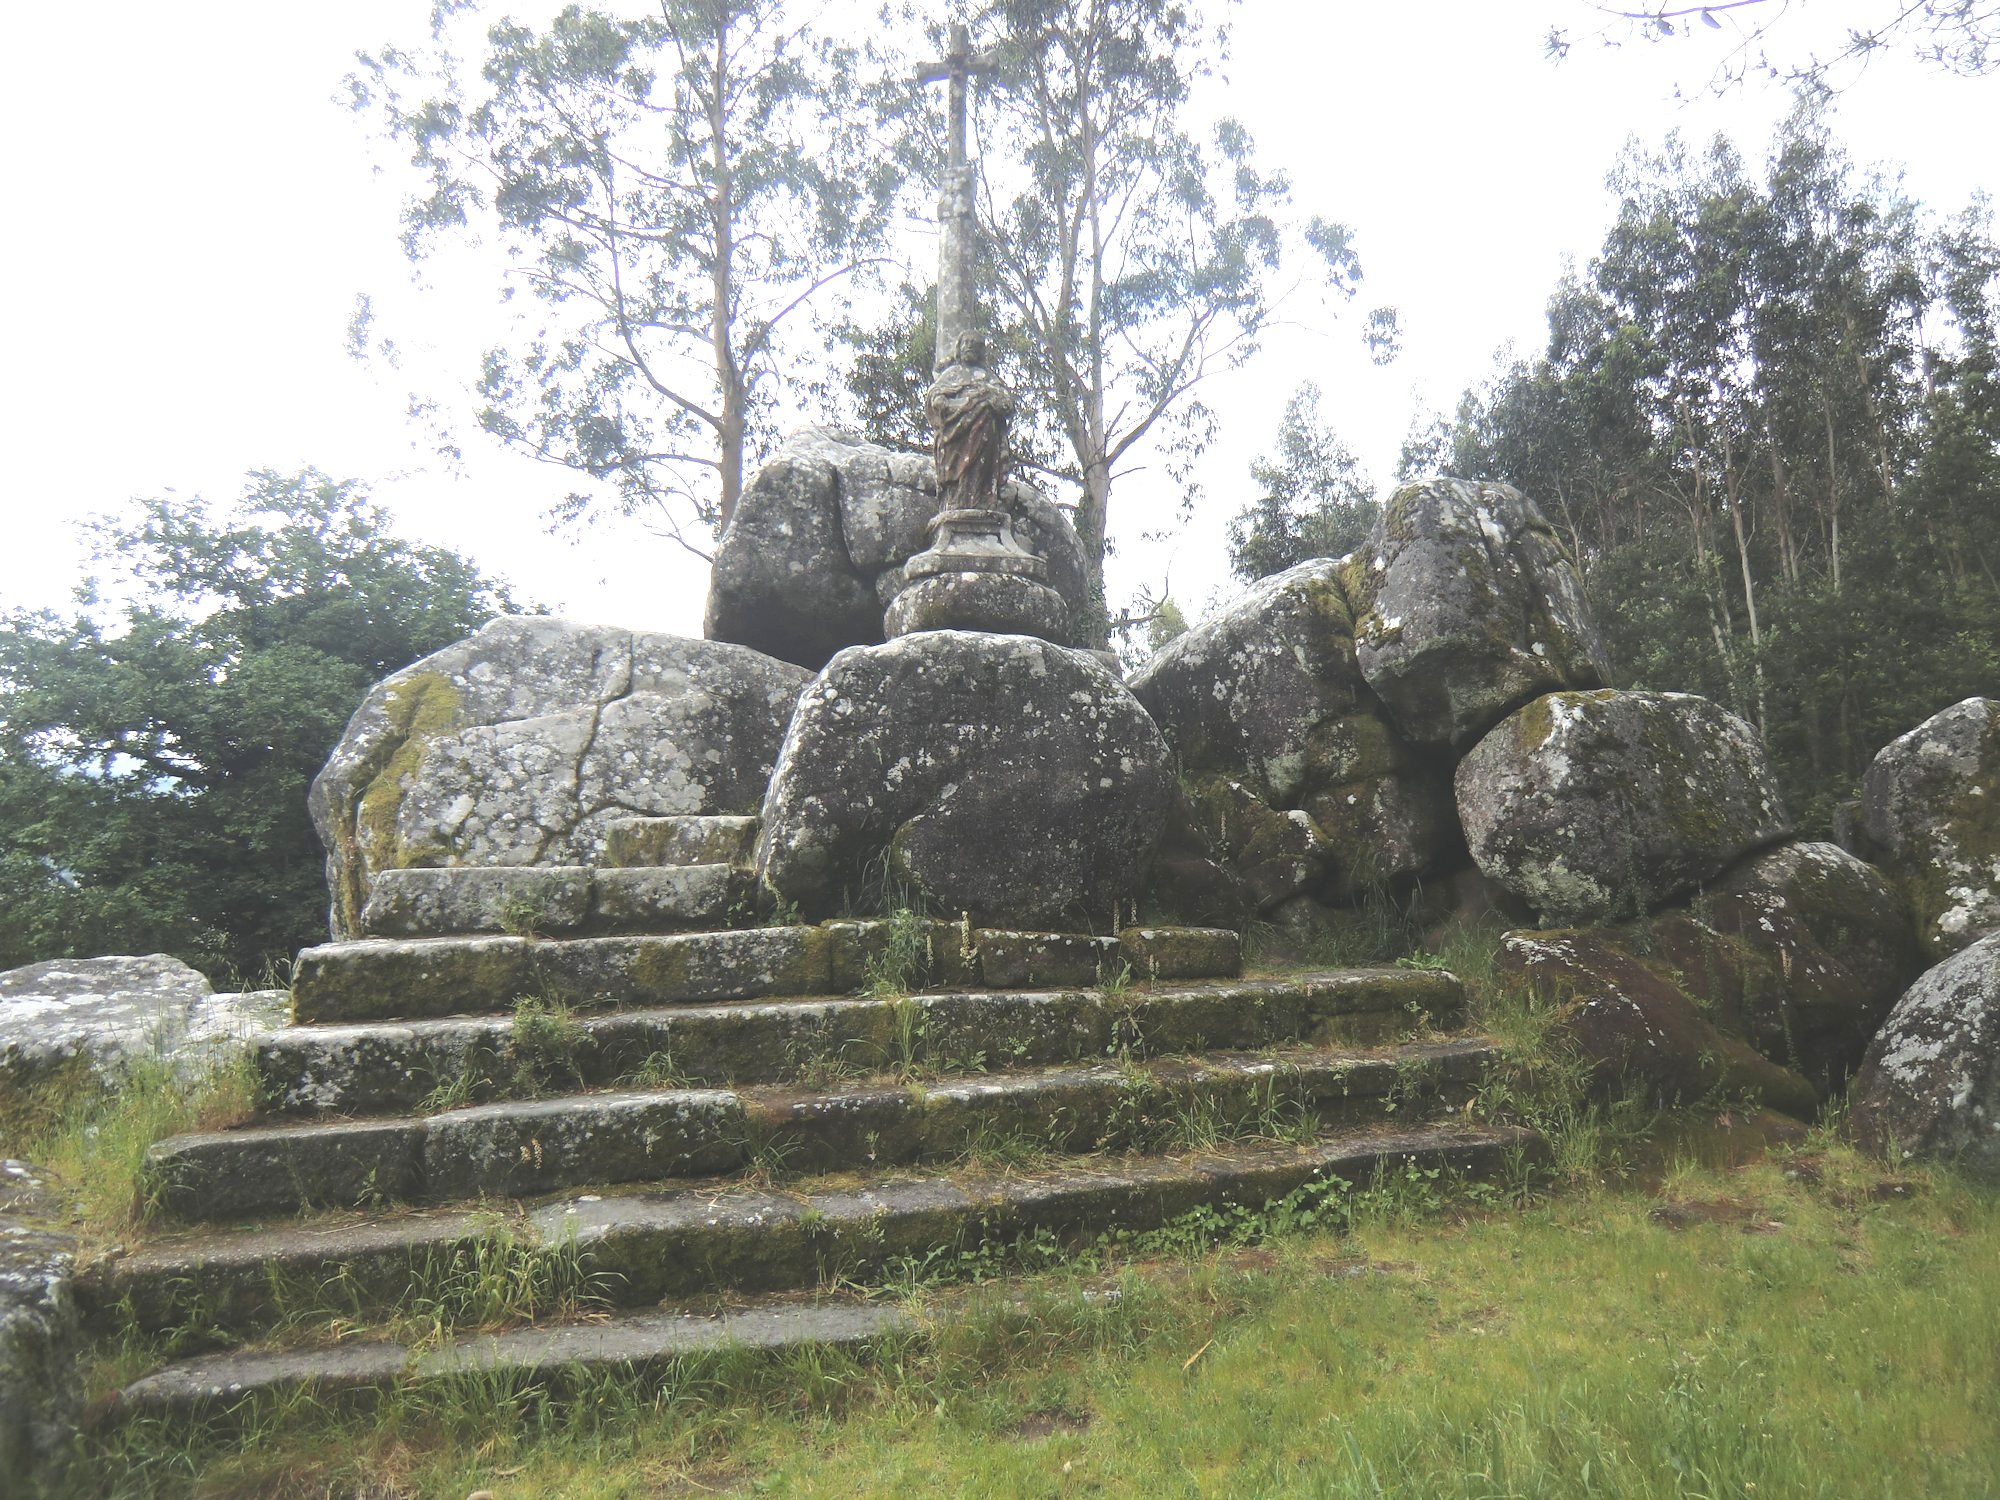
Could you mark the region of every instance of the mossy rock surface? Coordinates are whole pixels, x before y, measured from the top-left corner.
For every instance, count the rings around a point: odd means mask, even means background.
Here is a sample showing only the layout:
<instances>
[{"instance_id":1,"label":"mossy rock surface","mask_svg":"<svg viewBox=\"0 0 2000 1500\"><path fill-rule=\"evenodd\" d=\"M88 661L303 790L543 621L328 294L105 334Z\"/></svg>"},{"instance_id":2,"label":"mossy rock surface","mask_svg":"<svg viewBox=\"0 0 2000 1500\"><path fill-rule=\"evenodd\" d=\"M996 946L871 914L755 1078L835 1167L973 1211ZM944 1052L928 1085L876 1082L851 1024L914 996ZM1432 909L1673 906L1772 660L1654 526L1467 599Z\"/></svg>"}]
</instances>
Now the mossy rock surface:
<instances>
[{"instance_id":1,"label":"mossy rock surface","mask_svg":"<svg viewBox=\"0 0 2000 1500\"><path fill-rule=\"evenodd\" d=\"M1640 914L1672 900L1719 875L1744 855L1785 838L1790 826L1764 746L1750 725L1708 700L1689 695L1605 691L1549 693L1497 724L1460 762L1455 778L1458 814L1472 856L1484 874L1555 926Z\"/></svg>"},{"instance_id":2,"label":"mossy rock surface","mask_svg":"<svg viewBox=\"0 0 2000 1500\"><path fill-rule=\"evenodd\" d=\"M1892 1150L1950 1162L1987 1182L2000 1183L2000 931L1967 946L1923 974L1899 1000L1872 1043L1854 1085L1852 1120L1857 1139L1877 1150Z\"/></svg>"},{"instance_id":3,"label":"mossy rock surface","mask_svg":"<svg viewBox=\"0 0 2000 1500\"><path fill-rule=\"evenodd\" d=\"M337 938L357 935L375 870L450 866L589 865L603 860L609 824L629 817L755 813L760 804L786 725L807 676L802 670L740 646L526 616L504 619L384 680L363 701L314 785L308 802L328 858L331 933Z\"/></svg>"},{"instance_id":4,"label":"mossy rock surface","mask_svg":"<svg viewBox=\"0 0 2000 1500\"><path fill-rule=\"evenodd\" d=\"M1767 1058L1727 1026L1669 958L1654 951L1645 931L1580 928L1507 933L1494 968L1499 982L1557 1007L1556 1033L1589 1063L1598 1093L1610 1098L1636 1091L1655 1106L1668 1107L1719 1095L1731 1100L1751 1099L1801 1118L1809 1118L1818 1106L1818 1093L1804 1076Z\"/></svg>"},{"instance_id":5,"label":"mossy rock surface","mask_svg":"<svg viewBox=\"0 0 2000 1500\"><path fill-rule=\"evenodd\" d=\"M1368 546L1346 571L1358 669L1402 734L1419 745L1464 747L1517 706L1550 690L1597 687L1609 680L1607 657L1573 560L1534 503L1508 485L1441 478L1403 486L1386 501Z\"/></svg>"},{"instance_id":6,"label":"mossy rock surface","mask_svg":"<svg viewBox=\"0 0 2000 1500\"><path fill-rule=\"evenodd\" d=\"M1863 783L1864 826L1871 853L1900 879L1927 953L1935 959L1952 954L2000 927L2000 701L1974 697L1946 709L1884 748L1871 764Z\"/></svg>"}]
</instances>

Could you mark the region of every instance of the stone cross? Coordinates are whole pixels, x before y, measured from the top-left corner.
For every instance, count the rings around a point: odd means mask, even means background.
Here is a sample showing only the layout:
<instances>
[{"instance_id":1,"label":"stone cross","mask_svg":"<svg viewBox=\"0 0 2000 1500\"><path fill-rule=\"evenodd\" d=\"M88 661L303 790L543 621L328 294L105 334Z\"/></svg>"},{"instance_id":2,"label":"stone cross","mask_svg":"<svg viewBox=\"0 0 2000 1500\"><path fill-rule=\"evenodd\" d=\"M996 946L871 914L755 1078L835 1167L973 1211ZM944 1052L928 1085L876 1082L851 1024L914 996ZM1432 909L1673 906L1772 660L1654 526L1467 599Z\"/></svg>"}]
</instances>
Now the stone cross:
<instances>
[{"instance_id":1,"label":"stone cross","mask_svg":"<svg viewBox=\"0 0 2000 1500\"><path fill-rule=\"evenodd\" d=\"M967 26L955 21L949 27L944 58L919 69L918 83L947 82L948 149L939 208L940 237L934 372L941 372L951 359L961 334L975 330L977 322L974 301L974 249L975 233L972 171L967 156L968 83L972 76L990 74L994 67L989 58L972 53Z\"/></svg>"}]
</instances>

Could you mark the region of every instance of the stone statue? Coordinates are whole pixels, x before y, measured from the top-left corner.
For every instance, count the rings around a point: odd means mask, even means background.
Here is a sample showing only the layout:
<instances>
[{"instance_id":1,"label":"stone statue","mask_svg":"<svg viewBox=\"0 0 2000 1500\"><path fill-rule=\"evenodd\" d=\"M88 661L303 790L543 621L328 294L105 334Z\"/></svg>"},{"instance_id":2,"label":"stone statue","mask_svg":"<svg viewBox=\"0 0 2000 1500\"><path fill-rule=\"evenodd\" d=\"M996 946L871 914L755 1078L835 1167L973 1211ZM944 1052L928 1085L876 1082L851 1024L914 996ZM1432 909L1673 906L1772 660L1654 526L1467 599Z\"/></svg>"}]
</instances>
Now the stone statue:
<instances>
[{"instance_id":1,"label":"stone statue","mask_svg":"<svg viewBox=\"0 0 2000 1500\"><path fill-rule=\"evenodd\" d=\"M940 510L1001 510L999 495L1008 429L1015 409L1013 395L987 370L985 341L979 334L968 332L958 335L950 359L926 393L925 411L933 432Z\"/></svg>"}]
</instances>

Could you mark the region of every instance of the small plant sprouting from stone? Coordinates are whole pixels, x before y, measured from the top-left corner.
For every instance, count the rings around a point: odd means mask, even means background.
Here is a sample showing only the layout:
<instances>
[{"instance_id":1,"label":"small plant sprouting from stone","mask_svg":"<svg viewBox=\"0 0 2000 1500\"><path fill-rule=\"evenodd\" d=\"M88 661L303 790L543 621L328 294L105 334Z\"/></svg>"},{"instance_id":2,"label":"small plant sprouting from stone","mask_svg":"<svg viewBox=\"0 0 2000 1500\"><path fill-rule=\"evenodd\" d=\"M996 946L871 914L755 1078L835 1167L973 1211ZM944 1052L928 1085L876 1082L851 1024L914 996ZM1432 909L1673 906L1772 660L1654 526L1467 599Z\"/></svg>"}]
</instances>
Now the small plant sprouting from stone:
<instances>
[{"instance_id":1,"label":"small plant sprouting from stone","mask_svg":"<svg viewBox=\"0 0 2000 1500\"><path fill-rule=\"evenodd\" d=\"M580 1059L588 1039L566 1002L555 996L521 996L516 1000L512 1016L511 1043L515 1088L529 1096L561 1086L581 1086L585 1081Z\"/></svg>"},{"instance_id":2,"label":"small plant sprouting from stone","mask_svg":"<svg viewBox=\"0 0 2000 1500\"><path fill-rule=\"evenodd\" d=\"M929 963L931 956L931 926L920 910L901 905L890 912L883 923L884 936L881 949L867 960L867 992L875 998L888 999L907 994Z\"/></svg>"},{"instance_id":3,"label":"small plant sprouting from stone","mask_svg":"<svg viewBox=\"0 0 2000 1500\"><path fill-rule=\"evenodd\" d=\"M1119 999L1129 994L1133 988L1134 978L1130 963L1119 960L1114 971L1100 966L1097 987L1098 993L1107 999Z\"/></svg>"},{"instance_id":4,"label":"small plant sprouting from stone","mask_svg":"<svg viewBox=\"0 0 2000 1500\"><path fill-rule=\"evenodd\" d=\"M506 901L499 914L499 924L503 932L509 935L526 938L538 937L547 926L547 914L544 904L525 895L517 894Z\"/></svg>"},{"instance_id":5,"label":"small plant sprouting from stone","mask_svg":"<svg viewBox=\"0 0 2000 1500\"><path fill-rule=\"evenodd\" d=\"M620 1077L619 1082L624 1086L646 1089L684 1089L698 1086L691 1075L679 1067L670 1049L659 1049L648 1054L643 1060Z\"/></svg>"}]
</instances>

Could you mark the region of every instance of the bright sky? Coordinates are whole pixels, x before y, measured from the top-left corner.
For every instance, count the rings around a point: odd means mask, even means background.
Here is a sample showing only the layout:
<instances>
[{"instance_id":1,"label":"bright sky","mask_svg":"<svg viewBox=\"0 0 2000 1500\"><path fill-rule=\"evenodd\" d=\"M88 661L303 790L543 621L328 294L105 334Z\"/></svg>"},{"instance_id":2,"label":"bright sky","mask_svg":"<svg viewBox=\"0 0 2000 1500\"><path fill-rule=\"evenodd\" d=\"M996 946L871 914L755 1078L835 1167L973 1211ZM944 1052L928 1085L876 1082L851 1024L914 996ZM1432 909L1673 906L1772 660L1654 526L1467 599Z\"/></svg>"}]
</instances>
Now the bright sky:
<instances>
[{"instance_id":1,"label":"bright sky","mask_svg":"<svg viewBox=\"0 0 2000 1500\"><path fill-rule=\"evenodd\" d=\"M419 292L396 245L397 182L375 174L363 126L334 99L355 50L423 36L427 0L346 0L334 5L273 4L271 0L96 0L83 38L72 6L11 6L0 124L12 148L14 227L0 244L15 333L0 395L11 440L0 464L0 604L61 604L84 569L72 523L143 493L234 497L246 468L306 465L371 481L406 535L458 547L532 597L579 618L699 634L704 571L667 543L613 525L551 539L541 518L567 477L470 439L464 465L446 465L403 414L412 381L463 407L463 387L494 325L491 285L448 266ZM1773 88L1676 104L1675 82L1698 91L1728 33L1607 52L1583 45L1559 68L1540 52L1550 23L1591 30L1582 0L1244 0L1222 105L1250 125L1265 161L1292 174L1298 208L1351 224L1368 278L1358 303L1335 324L1285 330L1246 371L1210 389L1225 435L1205 463L1205 505L1164 542L1137 537L1173 514L1173 495L1157 469L1130 476L1114 495L1114 597L1165 578L1191 607L1229 587L1221 549L1226 519L1252 496L1245 466L1270 444L1283 401L1303 378L1318 379L1337 427L1383 483L1416 406L1450 406L1504 343L1538 347L1545 301L1567 256L1587 261L1613 213L1602 181L1627 136L1729 133L1753 163L1788 100ZM1901 163L1916 196L1947 212L1994 182L2000 79L1945 80L1900 57L1879 59L1843 100L1836 128L1859 160ZM385 332L412 351L401 374L358 367L345 353L344 327L360 292L375 296ZM1800 51L1884 10L1886 0L1797 3L1775 42ZM1402 310L1406 353L1387 370L1370 367L1357 344L1361 311L1380 302Z\"/></svg>"}]
</instances>

